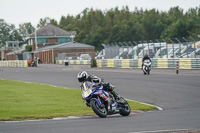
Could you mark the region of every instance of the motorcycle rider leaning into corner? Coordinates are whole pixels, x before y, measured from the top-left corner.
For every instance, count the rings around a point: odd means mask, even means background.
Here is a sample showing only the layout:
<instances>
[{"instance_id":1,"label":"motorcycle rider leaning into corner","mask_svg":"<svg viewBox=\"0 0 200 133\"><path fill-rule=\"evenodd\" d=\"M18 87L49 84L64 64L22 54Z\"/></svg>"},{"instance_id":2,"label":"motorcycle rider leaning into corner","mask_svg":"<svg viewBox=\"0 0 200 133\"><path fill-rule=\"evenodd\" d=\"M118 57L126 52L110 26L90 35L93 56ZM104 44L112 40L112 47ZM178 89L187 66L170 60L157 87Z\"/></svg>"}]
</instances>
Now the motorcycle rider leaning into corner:
<instances>
[{"instance_id":1,"label":"motorcycle rider leaning into corner","mask_svg":"<svg viewBox=\"0 0 200 133\"><path fill-rule=\"evenodd\" d=\"M113 87L110 83L104 83L103 79L98 77L94 75L87 75L89 74L85 71L81 71L83 72L79 72L77 76L79 82L81 83L86 81L93 82L97 85L99 84L103 85L103 86L105 90L110 92L114 97L117 103L118 102L122 102L118 100L120 100L120 96L119 95L115 93L114 89L114 85Z\"/></svg>"},{"instance_id":2,"label":"motorcycle rider leaning into corner","mask_svg":"<svg viewBox=\"0 0 200 133\"><path fill-rule=\"evenodd\" d=\"M142 67L143 69L144 61L148 59L148 61L149 59L151 63L151 60L148 55L149 54L145 54L145 55L142 60Z\"/></svg>"}]
</instances>

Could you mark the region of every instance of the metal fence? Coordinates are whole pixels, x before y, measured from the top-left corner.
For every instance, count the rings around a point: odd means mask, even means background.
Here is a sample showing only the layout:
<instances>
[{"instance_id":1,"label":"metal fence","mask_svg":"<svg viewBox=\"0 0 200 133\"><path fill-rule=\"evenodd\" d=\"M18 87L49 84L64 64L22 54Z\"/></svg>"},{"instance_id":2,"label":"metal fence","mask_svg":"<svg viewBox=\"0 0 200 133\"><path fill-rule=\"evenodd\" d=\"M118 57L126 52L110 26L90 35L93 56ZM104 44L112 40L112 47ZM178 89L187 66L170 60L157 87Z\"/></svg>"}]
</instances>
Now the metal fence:
<instances>
[{"instance_id":1,"label":"metal fence","mask_svg":"<svg viewBox=\"0 0 200 133\"><path fill-rule=\"evenodd\" d=\"M102 44L104 48L104 56L100 55L99 56L104 58L98 58L98 55L96 59L138 59L143 58L146 54L151 58L196 58L200 58L200 41L198 41L191 37L187 39L183 37L182 38L166 39L159 40L157 39L153 41L152 40L146 41L121 42L108 44Z\"/></svg>"}]
</instances>

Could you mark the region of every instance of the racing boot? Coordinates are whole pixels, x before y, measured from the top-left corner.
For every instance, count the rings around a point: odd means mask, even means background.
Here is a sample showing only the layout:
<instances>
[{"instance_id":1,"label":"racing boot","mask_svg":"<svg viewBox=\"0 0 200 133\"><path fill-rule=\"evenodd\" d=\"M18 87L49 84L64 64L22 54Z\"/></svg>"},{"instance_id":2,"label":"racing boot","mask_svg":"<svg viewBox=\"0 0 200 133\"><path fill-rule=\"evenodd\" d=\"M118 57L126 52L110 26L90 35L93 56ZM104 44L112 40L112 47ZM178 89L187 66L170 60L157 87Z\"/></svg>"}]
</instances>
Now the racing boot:
<instances>
[{"instance_id":1,"label":"racing boot","mask_svg":"<svg viewBox=\"0 0 200 133\"><path fill-rule=\"evenodd\" d=\"M113 96L117 103L121 103L122 102L119 102L123 100L120 100L120 96L116 93L115 94L114 88L116 88L109 83L105 83L104 86L104 88L110 92Z\"/></svg>"},{"instance_id":2,"label":"racing boot","mask_svg":"<svg viewBox=\"0 0 200 133\"><path fill-rule=\"evenodd\" d=\"M119 100L120 98L115 92L113 89L112 91L110 91L112 95L113 95L116 100Z\"/></svg>"},{"instance_id":3,"label":"racing boot","mask_svg":"<svg viewBox=\"0 0 200 133\"><path fill-rule=\"evenodd\" d=\"M117 92L116 94L114 90L112 90L111 93L114 97L117 103L124 104L126 102L119 97L121 96L117 94Z\"/></svg>"}]
</instances>

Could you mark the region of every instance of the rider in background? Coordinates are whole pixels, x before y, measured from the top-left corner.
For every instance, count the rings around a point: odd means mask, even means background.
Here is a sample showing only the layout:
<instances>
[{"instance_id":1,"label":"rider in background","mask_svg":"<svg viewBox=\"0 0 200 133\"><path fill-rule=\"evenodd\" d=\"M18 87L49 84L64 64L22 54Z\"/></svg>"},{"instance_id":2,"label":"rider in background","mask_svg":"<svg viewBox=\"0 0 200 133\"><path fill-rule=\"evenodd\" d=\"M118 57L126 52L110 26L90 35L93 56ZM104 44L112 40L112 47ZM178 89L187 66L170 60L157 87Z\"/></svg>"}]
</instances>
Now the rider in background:
<instances>
[{"instance_id":1,"label":"rider in background","mask_svg":"<svg viewBox=\"0 0 200 133\"><path fill-rule=\"evenodd\" d=\"M148 59L148 61L149 59L151 63L151 60L148 55L149 54L145 54L145 55L142 60L142 66L143 68L144 61Z\"/></svg>"},{"instance_id":2,"label":"rider in background","mask_svg":"<svg viewBox=\"0 0 200 133\"><path fill-rule=\"evenodd\" d=\"M77 77L79 82L84 82L86 81L93 82L98 85L98 84L102 84L105 90L110 92L114 97L116 100L119 100L120 96L119 98L119 95L116 94L114 90L114 86L109 83L104 83L103 79L98 77L94 75L87 75L89 74L85 71L81 71L83 72L78 73Z\"/></svg>"}]
</instances>

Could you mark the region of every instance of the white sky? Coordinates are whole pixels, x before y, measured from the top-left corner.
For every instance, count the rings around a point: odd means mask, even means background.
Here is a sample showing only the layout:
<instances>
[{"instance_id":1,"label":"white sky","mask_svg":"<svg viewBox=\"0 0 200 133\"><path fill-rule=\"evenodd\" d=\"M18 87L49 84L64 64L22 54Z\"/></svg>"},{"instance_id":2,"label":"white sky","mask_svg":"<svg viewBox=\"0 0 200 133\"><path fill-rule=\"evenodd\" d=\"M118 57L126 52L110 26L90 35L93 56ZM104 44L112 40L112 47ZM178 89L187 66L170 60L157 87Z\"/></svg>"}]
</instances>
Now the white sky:
<instances>
[{"instance_id":1,"label":"white sky","mask_svg":"<svg viewBox=\"0 0 200 133\"><path fill-rule=\"evenodd\" d=\"M10 24L14 24L17 28L20 23L31 22L32 25L36 27L36 26L39 22L40 18L43 18L48 17L53 18L59 22L62 15L66 16L69 14L75 16L80 13L86 8L101 9L99 10L105 11L106 9L109 10L118 6L120 10L122 6L128 6L130 11L134 11L134 10L136 6L139 10L140 8L147 9L151 9L153 8L158 9L161 11L167 11L172 7L178 6L186 11L190 8L200 7L200 0L0 0L0 18L5 20L5 21Z\"/></svg>"}]
</instances>

